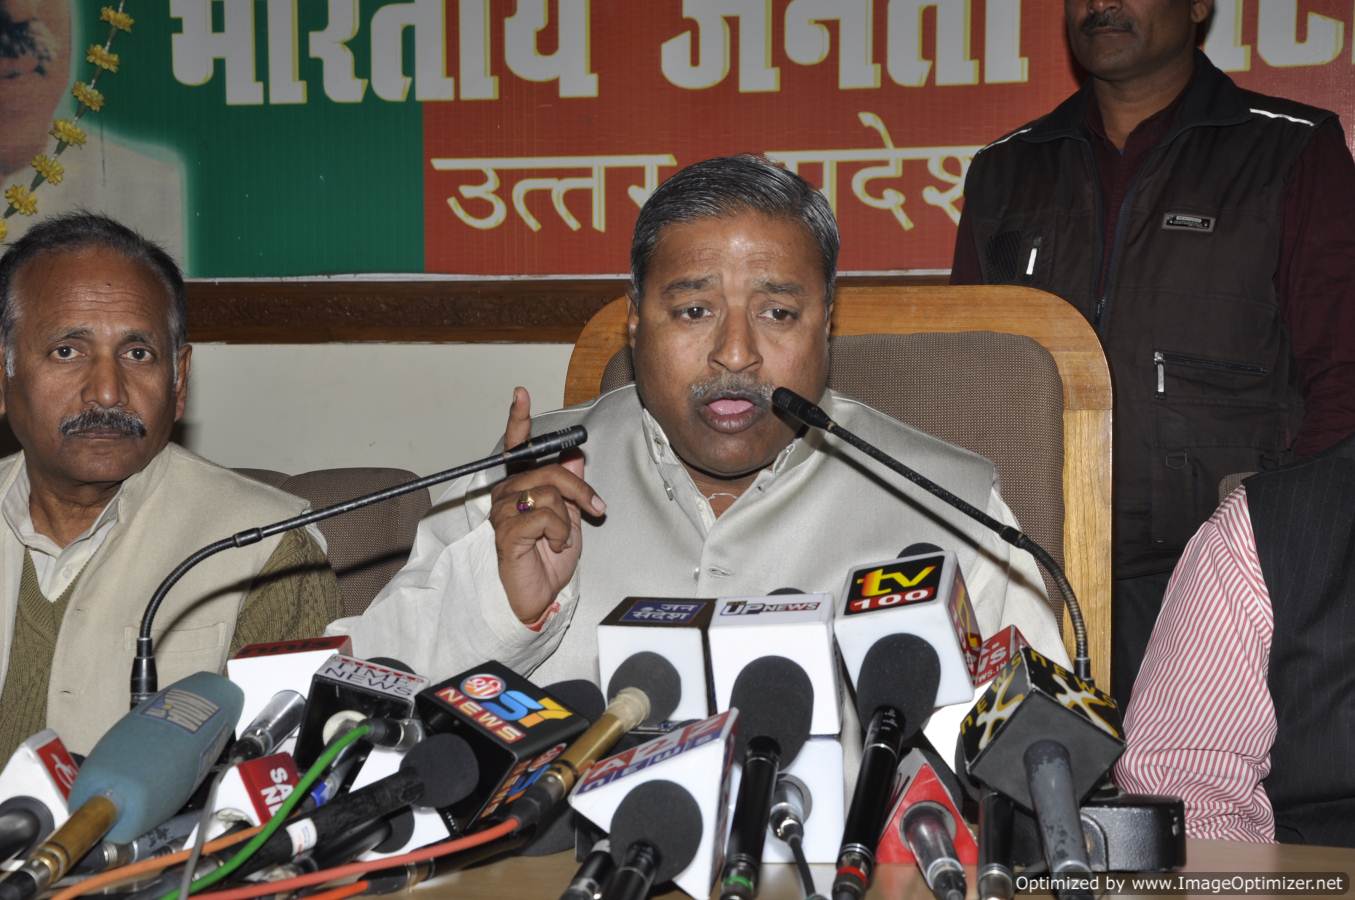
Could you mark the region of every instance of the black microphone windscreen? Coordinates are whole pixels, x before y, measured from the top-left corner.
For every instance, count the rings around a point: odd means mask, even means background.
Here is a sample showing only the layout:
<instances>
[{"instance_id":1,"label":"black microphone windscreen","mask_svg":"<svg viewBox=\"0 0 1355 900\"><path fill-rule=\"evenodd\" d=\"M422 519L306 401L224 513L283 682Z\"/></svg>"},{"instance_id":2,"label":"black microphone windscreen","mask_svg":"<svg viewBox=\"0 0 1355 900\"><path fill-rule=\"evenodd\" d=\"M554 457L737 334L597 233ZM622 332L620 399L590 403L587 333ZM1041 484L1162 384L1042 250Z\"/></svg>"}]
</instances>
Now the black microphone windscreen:
<instances>
[{"instance_id":1,"label":"black microphone windscreen","mask_svg":"<svg viewBox=\"0 0 1355 900\"><path fill-rule=\"evenodd\" d=\"M749 741L756 737L766 737L775 741L779 747L781 767L786 767L795 759L810 732L815 688L802 666L783 656L770 655L757 658L742 669L733 686L729 705L739 710L736 733L735 759L742 759Z\"/></svg>"},{"instance_id":2,"label":"black microphone windscreen","mask_svg":"<svg viewBox=\"0 0 1355 900\"><path fill-rule=\"evenodd\" d=\"M410 674L416 674L412 668L402 661L396 658L379 656L368 658L366 661L370 663Z\"/></svg>"},{"instance_id":3,"label":"black microphone windscreen","mask_svg":"<svg viewBox=\"0 0 1355 900\"><path fill-rule=\"evenodd\" d=\"M630 845L643 840L658 849L659 861L654 880L655 884L669 881L689 865L697 852L703 830L702 814L696 801L686 789L674 782L666 780L652 780L634 789L623 799L613 815L610 832L612 853L619 865Z\"/></svg>"},{"instance_id":4,"label":"black microphone windscreen","mask_svg":"<svg viewBox=\"0 0 1355 900\"><path fill-rule=\"evenodd\" d=\"M928 641L913 634L897 633L878 639L867 653L860 670L857 685L857 710L862 724L868 723L876 710L882 707L892 707L902 714L907 737L916 732L933 711L940 678L940 663L937 653Z\"/></svg>"},{"instance_id":5,"label":"black microphone windscreen","mask_svg":"<svg viewBox=\"0 0 1355 900\"><path fill-rule=\"evenodd\" d=\"M801 421L813 427L827 429L832 423L826 413L815 404L788 388L778 387L773 391L772 402L774 406Z\"/></svg>"},{"instance_id":6,"label":"black microphone windscreen","mask_svg":"<svg viewBox=\"0 0 1355 900\"><path fill-rule=\"evenodd\" d=\"M413 836L415 825L414 815L411 808L406 807L388 816L383 822L387 830L384 838L372 848L375 852L386 853L394 853L405 846Z\"/></svg>"},{"instance_id":7,"label":"black microphone windscreen","mask_svg":"<svg viewBox=\"0 0 1355 900\"><path fill-rule=\"evenodd\" d=\"M544 687L545 692L561 703L568 709L593 724L602 714L606 705L602 692L597 685L586 679L574 679L557 682Z\"/></svg>"},{"instance_id":8,"label":"black microphone windscreen","mask_svg":"<svg viewBox=\"0 0 1355 900\"><path fill-rule=\"evenodd\" d=\"M473 751L465 739L449 734L435 734L427 737L412 748L401 761L400 773L413 773L424 785L424 791L416 806L441 809L449 807L468 796L476 786L479 778L479 766Z\"/></svg>"},{"instance_id":9,"label":"black microphone windscreen","mask_svg":"<svg viewBox=\"0 0 1355 900\"><path fill-rule=\"evenodd\" d=\"M769 595L796 595L806 593L794 587L782 587L769 592Z\"/></svg>"},{"instance_id":10,"label":"black microphone windscreen","mask_svg":"<svg viewBox=\"0 0 1355 900\"><path fill-rule=\"evenodd\" d=\"M941 548L933 544L925 542L917 542L907 546L897 554L897 558L905 558L918 555L943 552Z\"/></svg>"},{"instance_id":11,"label":"black microphone windscreen","mask_svg":"<svg viewBox=\"0 0 1355 900\"><path fill-rule=\"evenodd\" d=\"M650 713L644 724L655 724L668 720L677 706L681 696L681 678L673 665L661 655L647 650L630 655L614 672L607 686L607 698L612 700L624 687L634 687L640 689L649 697Z\"/></svg>"}]
</instances>

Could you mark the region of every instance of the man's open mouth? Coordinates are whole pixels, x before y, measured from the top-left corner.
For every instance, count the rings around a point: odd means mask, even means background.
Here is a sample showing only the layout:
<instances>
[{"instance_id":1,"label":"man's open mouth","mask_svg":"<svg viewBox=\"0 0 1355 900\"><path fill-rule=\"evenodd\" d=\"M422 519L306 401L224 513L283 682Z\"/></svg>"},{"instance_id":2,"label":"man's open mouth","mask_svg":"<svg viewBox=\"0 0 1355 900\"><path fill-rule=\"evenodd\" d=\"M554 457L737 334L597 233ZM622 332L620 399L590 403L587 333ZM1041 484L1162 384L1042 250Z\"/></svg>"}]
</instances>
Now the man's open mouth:
<instances>
[{"instance_id":1,"label":"man's open mouth","mask_svg":"<svg viewBox=\"0 0 1355 900\"><path fill-rule=\"evenodd\" d=\"M766 399L757 391L719 391L699 401L698 408L702 417L711 428L722 433L737 433L751 426L766 413L768 407Z\"/></svg>"}]
</instances>

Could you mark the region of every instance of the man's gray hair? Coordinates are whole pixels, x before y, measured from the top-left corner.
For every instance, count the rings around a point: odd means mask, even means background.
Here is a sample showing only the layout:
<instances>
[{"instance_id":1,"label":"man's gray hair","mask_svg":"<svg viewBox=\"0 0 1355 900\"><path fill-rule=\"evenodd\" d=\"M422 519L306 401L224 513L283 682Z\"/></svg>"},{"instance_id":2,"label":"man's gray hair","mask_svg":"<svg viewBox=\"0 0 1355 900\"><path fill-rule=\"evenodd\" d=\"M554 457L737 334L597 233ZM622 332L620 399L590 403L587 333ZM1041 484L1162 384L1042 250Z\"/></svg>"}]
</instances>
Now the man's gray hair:
<instances>
[{"instance_id":1,"label":"man's gray hair","mask_svg":"<svg viewBox=\"0 0 1355 900\"><path fill-rule=\"evenodd\" d=\"M178 350L187 342L186 295L182 273L169 254L154 242L107 216L86 211L78 211L50 218L34 226L0 258L0 342L3 346L5 371L11 377L14 373L12 341L20 310L16 298L14 285L23 267L44 254L95 247L108 249L144 266L161 282L169 299L168 323L171 340L171 363L177 356Z\"/></svg>"},{"instance_id":2,"label":"man's gray hair","mask_svg":"<svg viewBox=\"0 0 1355 900\"><path fill-rule=\"evenodd\" d=\"M827 199L801 177L760 156L742 155L705 160L686 167L664 182L642 207L634 229L631 251L631 295L637 303L643 292L645 276L664 226L706 218L719 218L749 212L801 223L818 246L826 289L827 303L833 299L840 240L837 224Z\"/></svg>"}]
</instances>

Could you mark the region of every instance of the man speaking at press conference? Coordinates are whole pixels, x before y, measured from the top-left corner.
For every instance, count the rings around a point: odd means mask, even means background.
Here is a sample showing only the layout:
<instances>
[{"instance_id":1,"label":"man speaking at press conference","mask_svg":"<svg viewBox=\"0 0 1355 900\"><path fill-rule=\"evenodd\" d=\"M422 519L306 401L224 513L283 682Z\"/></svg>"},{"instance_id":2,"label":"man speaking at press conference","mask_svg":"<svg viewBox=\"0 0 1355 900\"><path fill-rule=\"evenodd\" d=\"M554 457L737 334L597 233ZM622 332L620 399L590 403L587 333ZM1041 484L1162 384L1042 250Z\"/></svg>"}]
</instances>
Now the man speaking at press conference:
<instances>
[{"instance_id":1,"label":"man speaking at press conference","mask_svg":"<svg viewBox=\"0 0 1355 900\"><path fill-rule=\"evenodd\" d=\"M300 513L305 502L217 466L169 442L172 428L185 411L192 349L186 342L184 284L177 266L158 246L105 216L79 212L40 222L0 258L0 341L3 345L0 408L23 450L0 463L0 760L43 725L53 727L71 750L84 754L127 709L134 640L145 606L162 578L191 552L233 532ZM298 531L215 557L192 571L170 592L157 620L157 664L164 685L199 670L218 671L230 651L245 643L316 634L339 610L338 585L314 536Z\"/></svg>"},{"instance_id":2,"label":"man speaking at press conference","mask_svg":"<svg viewBox=\"0 0 1355 900\"><path fill-rule=\"evenodd\" d=\"M772 410L771 392L781 385L820 402L833 418L1007 524L1015 520L998 493L993 464L826 389L830 320L839 236L828 201L798 176L757 157L709 159L680 171L659 188L640 211L632 242L629 335L637 381L579 407L532 417L526 390L515 389L503 441L510 446L547 431L582 423L590 434L584 456L503 477L494 470L453 483L420 525L410 560L361 617L336 623L336 630L351 632L358 655L393 655L431 678L445 677L493 657L541 683L597 677L596 624L624 596L709 597L765 594L782 587L837 594L851 566L895 557L907 545L922 541L957 552L984 636L1014 623L1036 648L1062 662L1067 659L1033 559L905 481L819 432L802 433Z\"/></svg>"}]
</instances>

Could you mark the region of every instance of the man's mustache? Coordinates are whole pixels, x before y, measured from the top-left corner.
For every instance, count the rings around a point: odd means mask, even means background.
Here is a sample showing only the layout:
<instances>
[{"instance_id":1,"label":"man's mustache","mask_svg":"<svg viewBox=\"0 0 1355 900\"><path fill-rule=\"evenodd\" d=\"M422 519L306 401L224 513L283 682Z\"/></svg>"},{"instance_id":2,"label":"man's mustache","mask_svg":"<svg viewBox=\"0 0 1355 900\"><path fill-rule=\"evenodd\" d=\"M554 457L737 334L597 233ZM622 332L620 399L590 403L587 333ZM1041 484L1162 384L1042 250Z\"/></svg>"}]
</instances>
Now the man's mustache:
<instances>
[{"instance_id":1,"label":"man's mustache","mask_svg":"<svg viewBox=\"0 0 1355 900\"><path fill-rule=\"evenodd\" d=\"M1085 34L1089 35L1094 31L1100 29L1108 29L1124 31L1132 31L1134 27L1133 21L1121 15L1118 11L1103 10L1099 12L1090 12L1080 25L1080 30Z\"/></svg>"},{"instance_id":2,"label":"man's mustache","mask_svg":"<svg viewBox=\"0 0 1355 900\"><path fill-rule=\"evenodd\" d=\"M774 388L750 378L727 374L710 380L692 385L690 389L692 398L695 402L725 398L743 399L763 408L770 408L771 398Z\"/></svg>"},{"instance_id":3,"label":"man's mustache","mask_svg":"<svg viewBox=\"0 0 1355 900\"><path fill-rule=\"evenodd\" d=\"M142 419L135 413L115 408L90 408L62 420L59 426L59 433L65 437L75 436L91 432L124 434L129 436L144 437L147 431Z\"/></svg>"}]
</instances>

